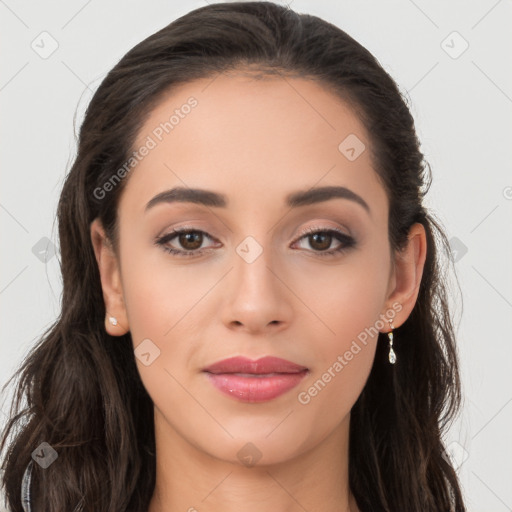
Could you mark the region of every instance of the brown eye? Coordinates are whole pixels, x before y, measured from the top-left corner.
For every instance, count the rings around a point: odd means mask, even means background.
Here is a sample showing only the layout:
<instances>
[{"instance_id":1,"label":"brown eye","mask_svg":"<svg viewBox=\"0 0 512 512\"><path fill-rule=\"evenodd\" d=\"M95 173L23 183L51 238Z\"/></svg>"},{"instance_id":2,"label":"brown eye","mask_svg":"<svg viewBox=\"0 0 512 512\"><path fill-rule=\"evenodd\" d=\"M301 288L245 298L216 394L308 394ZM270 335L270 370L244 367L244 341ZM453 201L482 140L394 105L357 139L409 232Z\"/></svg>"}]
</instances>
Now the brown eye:
<instances>
[{"instance_id":1,"label":"brown eye","mask_svg":"<svg viewBox=\"0 0 512 512\"><path fill-rule=\"evenodd\" d=\"M310 242L310 246L314 249L322 251L329 248L331 244L332 240L332 235L325 232L318 232L309 236Z\"/></svg>"},{"instance_id":2,"label":"brown eye","mask_svg":"<svg viewBox=\"0 0 512 512\"><path fill-rule=\"evenodd\" d=\"M217 241L202 230L185 228L180 228L160 237L155 240L156 244L161 246L165 251L177 256L197 256L213 247L202 247L205 240Z\"/></svg>"},{"instance_id":3,"label":"brown eye","mask_svg":"<svg viewBox=\"0 0 512 512\"><path fill-rule=\"evenodd\" d=\"M355 239L339 230L330 228L326 229L310 228L305 231L296 243L303 246L301 248L313 253L317 256L334 256L348 250L356 245ZM337 243L334 247L330 247L333 243Z\"/></svg>"},{"instance_id":4,"label":"brown eye","mask_svg":"<svg viewBox=\"0 0 512 512\"><path fill-rule=\"evenodd\" d=\"M202 232L196 231L190 231L185 233L180 233L178 236L178 240L182 247L186 250L195 250L200 248L202 244L203 240L203 236Z\"/></svg>"}]
</instances>

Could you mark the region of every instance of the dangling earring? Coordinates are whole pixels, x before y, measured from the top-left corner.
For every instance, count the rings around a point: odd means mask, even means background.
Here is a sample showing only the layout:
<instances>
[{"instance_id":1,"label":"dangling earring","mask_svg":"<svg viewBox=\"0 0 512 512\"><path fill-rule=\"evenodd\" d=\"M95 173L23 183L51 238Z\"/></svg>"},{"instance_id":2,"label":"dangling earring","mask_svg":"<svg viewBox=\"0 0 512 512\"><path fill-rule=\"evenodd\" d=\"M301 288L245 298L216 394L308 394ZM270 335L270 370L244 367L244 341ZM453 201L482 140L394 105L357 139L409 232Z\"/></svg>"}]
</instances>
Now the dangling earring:
<instances>
[{"instance_id":1,"label":"dangling earring","mask_svg":"<svg viewBox=\"0 0 512 512\"><path fill-rule=\"evenodd\" d=\"M390 326L392 330L388 333L389 345L389 353L388 357L391 364L395 364L396 362L396 355L393 349L393 330L394 328L391 320L389 320Z\"/></svg>"},{"instance_id":2,"label":"dangling earring","mask_svg":"<svg viewBox=\"0 0 512 512\"><path fill-rule=\"evenodd\" d=\"M118 322L116 318L111 316L109 316L108 321L109 319L109 323L115 326L119 323Z\"/></svg>"}]
</instances>

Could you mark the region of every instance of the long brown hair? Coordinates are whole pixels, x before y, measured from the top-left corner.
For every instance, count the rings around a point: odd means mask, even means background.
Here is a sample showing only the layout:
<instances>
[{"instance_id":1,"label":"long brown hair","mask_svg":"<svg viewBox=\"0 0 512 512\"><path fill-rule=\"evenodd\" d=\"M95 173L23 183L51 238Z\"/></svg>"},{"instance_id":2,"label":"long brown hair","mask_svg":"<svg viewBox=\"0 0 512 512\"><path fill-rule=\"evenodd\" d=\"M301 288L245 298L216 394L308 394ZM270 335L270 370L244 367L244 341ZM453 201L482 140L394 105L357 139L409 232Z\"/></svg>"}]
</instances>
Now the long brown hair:
<instances>
[{"instance_id":1,"label":"long brown hair","mask_svg":"<svg viewBox=\"0 0 512 512\"><path fill-rule=\"evenodd\" d=\"M0 450L5 450L3 483L11 510L22 511L20 492L23 474L34 450L44 441L58 453L58 458L47 470L34 463L31 487L35 511L147 511L155 483L155 445L152 401L142 384L135 363L130 332L122 338L108 336L104 327L105 310L99 273L90 238L90 223L99 216L114 247L118 248L117 205L127 177L101 198L95 192L129 159L138 130L158 101L175 86L232 69L250 68L267 75L304 77L316 80L354 108L370 135L373 166L386 190L390 207L388 234L392 251L399 251L405 246L410 225L417 222L426 227L427 255L417 302L408 319L395 332L395 347L400 358L399 365L388 364L385 340L378 344L374 364L366 386L352 409L349 452L350 486L362 511L413 512L465 511L456 473L444 451L442 434L459 409L461 397L454 329L447 301L448 286L441 256L449 257L448 240L441 227L421 203L431 183L430 168L422 154L406 99L372 54L339 28L317 17L296 12L269 2L230 2L204 6L181 17L131 49L104 79L90 102L79 135L77 156L65 181L58 206L63 292L60 316L46 332L11 379L19 378L9 420L3 433Z\"/></svg>"}]
</instances>

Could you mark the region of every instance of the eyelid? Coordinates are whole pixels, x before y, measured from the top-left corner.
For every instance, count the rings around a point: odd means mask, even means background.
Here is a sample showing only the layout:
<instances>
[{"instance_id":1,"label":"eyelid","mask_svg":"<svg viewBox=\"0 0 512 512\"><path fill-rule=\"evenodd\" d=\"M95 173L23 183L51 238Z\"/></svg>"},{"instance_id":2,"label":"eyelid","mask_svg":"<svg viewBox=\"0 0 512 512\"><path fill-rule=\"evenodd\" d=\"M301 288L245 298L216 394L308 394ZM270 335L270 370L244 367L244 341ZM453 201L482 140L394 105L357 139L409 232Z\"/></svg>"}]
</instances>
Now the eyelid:
<instances>
[{"instance_id":1,"label":"eyelid","mask_svg":"<svg viewBox=\"0 0 512 512\"><path fill-rule=\"evenodd\" d=\"M347 237L352 237L349 232L345 232L340 228L336 226L316 225L312 225L314 226L309 226L301 230L299 234L299 239L306 235L318 232L323 232L334 231L339 233Z\"/></svg>"},{"instance_id":2,"label":"eyelid","mask_svg":"<svg viewBox=\"0 0 512 512\"><path fill-rule=\"evenodd\" d=\"M306 253L311 253L316 256L321 257L325 257L336 256L337 254L341 254L356 246L357 242L353 236L345 232L340 228L336 226L321 226L318 225L314 226L309 226L303 229L295 240L292 245L298 244L301 240L306 239L310 236L319 233L326 233L335 238L340 244L338 248L326 250L327 251L306 251Z\"/></svg>"},{"instance_id":3,"label":"eyelid","mask_svg":"<svg viewBox=\"0 0 512 512\"><path fill-rule=\"evenodd\" d=\"M183 225L174 228L168 232L155 238L155 244L160 246L166 251L173 254L178 257L191 257L200 256L211 251L217 247L211 246L192 250L171 248L165 245L183 233L195 232L200 233L205 237L215 242L222 243L207 232L192 225ZM340 248L326 251L305 251L321 256L329 256L347 250L357 244L355 238L350 235L337 226L316 225L309 226L301 230L301 231L292 243L294 245L301 240L309 235L320 233L338 233L339 237L334 236L342 244Z\"/></svg>"},{"instance_id":4,"label":"eyelid","mask_svg":"<svg viewBox=\"0 0 512 512\"><path fill-rule=\"evenodd\" d=\"M220 241L211 235L206 231L195 226L187 225L183 226L179 226L171 229L170 231L164 232L164 234L157 236L155 239L156 242L161 241L167 238L171 240L177 237L181 234L191 232L201 233L204 237L216 242ZM193 251L194 252L198 252L200 249ZM204 248L203 251L210 248ZM185 248L181 250L186 251Z\"/></svg>"},{"instance_id":5,"label":"eyelid","mask_svg":"<svg viewBox=\"0 0 512 512\"><path fill-rule=\"evenodd\" d=\"M351 234L344 231L340 228L335 226L313 225L302 229L293 242L294 243L306 235L318 232L336 231L337 232L344 236L352 238ZM178 235L183 232L188 232L192 231L201 233L212 240L220 241L207 232L193 225L183 225L171 229L170 231L156 237L158 241L169 235Z\"/></svg>"}]
</instances>

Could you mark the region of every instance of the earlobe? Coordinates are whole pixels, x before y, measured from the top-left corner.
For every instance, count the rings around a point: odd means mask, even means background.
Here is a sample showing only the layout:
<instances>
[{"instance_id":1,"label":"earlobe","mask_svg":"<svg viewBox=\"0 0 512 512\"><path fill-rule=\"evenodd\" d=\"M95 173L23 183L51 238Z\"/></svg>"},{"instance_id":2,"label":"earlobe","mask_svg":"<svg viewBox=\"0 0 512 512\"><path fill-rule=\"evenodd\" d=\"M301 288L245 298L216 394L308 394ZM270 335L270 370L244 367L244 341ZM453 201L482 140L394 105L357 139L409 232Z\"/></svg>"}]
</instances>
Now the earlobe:
<instances>
[{"instance_id":1,"label":"earlobe","mask_svg":"<svg viewBox=\"0 0 512 512\"><path fill-rule=\"evenodd\" d=\"M119 264L117 257L98 217L91 222L90 231L91 240L100 276L103 295L106 310L105 325L105 329L111 336L120 336L129 331L128 322L123 293Z\"/></svg>"},{"instance_id":2,"label":"earlobe","mask_svg":"<svg viewBox=\"0 0 512 512\"><path fill-rule=\"evenodd\" d=\"M426 234L424 226L420 223L416 223L409 229L408 243L406 247L396 256L395 261L394 278L395 286L385 302L388 309L395 303L401 304L401 309L397 315L393 322L395 328L399 327L409 316L413 309L417 299L422 278L426 258L427 246Z\"/></svg>"}]
</instances>

